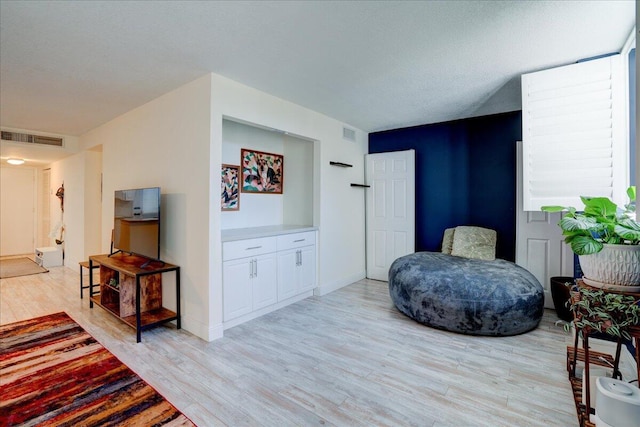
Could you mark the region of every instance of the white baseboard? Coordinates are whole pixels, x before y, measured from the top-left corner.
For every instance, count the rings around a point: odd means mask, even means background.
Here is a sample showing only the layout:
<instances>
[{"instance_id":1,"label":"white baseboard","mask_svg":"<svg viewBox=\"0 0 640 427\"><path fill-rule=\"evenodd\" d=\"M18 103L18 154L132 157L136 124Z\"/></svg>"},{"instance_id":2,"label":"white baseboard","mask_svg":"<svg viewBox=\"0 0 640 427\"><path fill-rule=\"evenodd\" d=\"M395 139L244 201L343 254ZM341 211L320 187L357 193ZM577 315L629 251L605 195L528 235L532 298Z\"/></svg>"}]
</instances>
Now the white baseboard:
<instances>
[{"instance_id":1,"label":"white baseboard","mask_svg":"<svg viewBox=\"0 0 640 427\"><path fill-rule=\"evenodd\" d=\"M223 332L222 324L214 325L210 327L206 325L187 315L182 315L181 322L181 328L189 332L206 341L212 341L219 338L222 338L223 335L222 330Z\"/></svg>"},{"instance_id":2,"label":"white baseboard","mask_svg":"<svg viewBox=\"0 0 640 427\"><path fill-rule=\"evenodd\" d=\"M366 278L366 271L361 271L362 272L336 280L328 283L322 284L315 288L314 293L315 296L322 296L358 281Z\"/></svg>"},{"instance_id":3,"label":"white baseboard","mask_svg":"<svg viewBox=\"0 0 640 427\"><path fill-rule=\"evenodd\" d=\"M206 341L213 341L219 339L223 337L223 332L224 328L222 323L219 323L219 324L209 327L208 332L208 340Z\"/></svg>"},{"instance_id":4,"label":"white baseboard","mask_svg":"<svg viewBox=\"0 0 640 427\"><path fill-rule=\"evenodd\" d=\"M225 330L243 323L254 319L281 308L309 297L313 294L311 290L305 292L277 303L260 309L239 317L224 322L222 326L224 330Z\"/></svg>"}]
</instances>

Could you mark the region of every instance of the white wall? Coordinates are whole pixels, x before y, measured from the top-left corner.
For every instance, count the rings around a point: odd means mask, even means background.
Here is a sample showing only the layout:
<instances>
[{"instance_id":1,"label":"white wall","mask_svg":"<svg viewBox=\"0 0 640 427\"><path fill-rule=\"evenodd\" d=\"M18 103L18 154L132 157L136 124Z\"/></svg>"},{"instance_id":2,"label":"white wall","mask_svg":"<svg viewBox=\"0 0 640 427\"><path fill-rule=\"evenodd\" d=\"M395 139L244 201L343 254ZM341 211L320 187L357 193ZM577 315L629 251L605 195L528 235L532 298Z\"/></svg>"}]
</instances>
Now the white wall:
<instances>
[{"instance_id":1,"label":"white wall","mask_svg":"<svg viewBox=\"0 0 640 427\"><path fill-rule=\"evenodd\" d=\"M67 175L72 179L84 177L84 168L71 160L66 159L45 166L39 165L30 168L37 170L37 180L34 197L37 201L34 219L36 225L38 238L35 246L54 246L58 234L54 237L48 237L52 230L62 219L59 200L54 194ZM57 155L61 153L74 156L81 155L79 138L74 136L48 133L27 129L2 127L2 130L21 133L55 136L64 138L64 148L59 147L31 144L28 148L35 158L42 156ZM72 211L71 216L74 221L71 227L72 237L74 233L81 240L74 240L70 247L71 253L65 248L65 264L75 269L75 260L83 258L82 249L84 243L82 239L83 233L75 230L77 215L84 216ZM46 212L42 207L41 199L39 195L41 191L42 179L42 173L45 168L52 168L48 200L50 210L49 217L49 229L43 230L40 227L48 222L41 217ZM17 143L9 141L0 140L0 151L8 157L13 150L24 150L24 143ZM83 202L76 199L77 195L72 193L70 204L75 205ZM71 183L74 191L84 187L84 183ZM0 209L0 215L12 207L2 205ZM71 165L74 170L65 171L67 165ZM27 163L22 167L29 168L29 157Z\"/></svg>"},{"instance_id":2,"label":"white wall","mask_svg":"<svg viewBox=\"0 0 640 427\"><path fill-rule=\"evenodd\" d=\"M182 327L203 339L211 339L209 331L209 252L211 179L209 159L210 139L210 76L207 75L166 94L119 117L83 135L80 139L85 149L102 146L103 172L102 233L102 253L109 250L114 210L114 190L157 186L161 187L161 259L181 266L181 295ZM165 276L166 284L163 289L163 304L175 310L175 290L171 273ZM215 191L219 191L219 171L215 176ZM219 193L215 199L219 207ZM219 229L219 215L215 226Z\"/></svg>"},{"instance_id":3,"label":"white wall","mask_svg":"<svg viewBox=\"0 0 640 427\"><path fill-rule=\"evenodd\" d=\"M283 194L262 194L240 193L240 210L221 212L221 229L265 226L282 224L283 218ZM241 148L248 148L260 151L277 154L283 154L283 139L281 134L238 123L228 120L224 120L223 127L222 162L226 164L240 165Z\"/></svg>"},{"instance_id":4,"label":"white wall","mask_svg":"<svg viewBox=\"0 0 640 427\"><path fill-rule=\"evenodd\" d=\"M85 153L79 153L51 164L50 187L51 185L50 210L51 219L50 223L52 230L61 221L65 229L63 237L64 243L64 265L75 269L80 261L85 260L84 246L85 220L84 202L85 192ZM60 200L55 195L57 190L64 182L64 213L60 207ZM57 233L52 239L51 247L55 245L54 239L60 237Z\"/></svg>"},{"instance_id":5,"label":"white wall","mask_svg":"<svg viewBox=\"0 0 640 427\"><path fill-rule=\"evenodd\" d=\"M0 166L0 205L2 209L0 216L0 256L34 254L35 240L37 233L37 227L35 217L33 213L37 208L37 185L36 180L37 170L32 167L4 165Z\"/></svg>"},{"instance_id":6,"label":"white wall","mask_svg":"<svg viewBox=\"0 0 640 427\"><path fill-rule=\"evenodd\" d=\"M183 86L117 118L83 135L81 141L85 149L102 146L103 176L102 228L102 252L108 251L113 220L113 192L118 189L157 186L162 188L162 217L161 256L164 260L181 266L182 324L185 329L206 340L222 337L222 302L221 227L219 171L223 160L223 117L229 117L285 131L313 141L314 175L312 208L314 224L319 227L319 276L320 294L348 284L365 276L364 221L364 192L349 186L349 182L362 182L364 175L364 155L366 151L366 134L357 130L357 144L342 140L342 123L315 112L216 75L210 74ZM329 160L343 161L355 165L348 171L329 166ZM163 293L164 304L173 309L172 287L166 286ZM225 162L234 160L225 155ZM246 206L243 198L240 209Z\"/></svg>"},{"instance_id":7,"label":"white wall","mask_svg":"<svg viewBox=\"0 0 640 427\"><path fill-rule=\"evenodd\" d=\"M288 225L311 225L315 222L313 220L314 178L314 144L320 144L319 142L307 141L286 135L284 137L284 168L285 196L283 199L283 224Z\"/></svg>"},{"instance_id":8,"label":"white wall","mask_svg":"<svg viewBox=\"0 0 640 427\"><path fill-rule=\"evenodd\" d=\"M319 286L318 293L322 294L348 284L365 276L364 191L350 186L350 182L362 182L364 178L364 155L367 151L366 133L356 130L357 143L342 140L343 123L308 109L230 80L212 73L211 160L212 176L218 176L222 161L223 117L231 117L255 124L288 132L306 139L317 141L314 145L314 161L316 168L313 208L314 225L319 226ZM209 254L211 291L210 296L210 322L216 330L221 329L222 319L222 288L219 189L215 187L210 196L211 204ZM353 168L346 170L329 166L330 160L354 164Z\"/></svg>"},{"instance_id":9,"label":"white wall","mask_svg":"<svg viewBox=\"0 0 640 427\"><path fill-rule=\"evenodd\" d=\"M84 168L85 172L84 181L84 249L84 260L87 260L89 256L102 253L102 246L101 242L102 232L102 205L103 201L102 188L102 151L86 151L84 154Z\"/></svg>"},{"instance_id":10,"label":"white wall","mask_svg":"<svg viewBox=\"0 0 640 427\"><path fill-rule=\"evenodd\" d=\"M1 127L2 131L58 137L63 138L63 147L51 146L43 144L29 144L28 149L25 151L25 143L21 143L9 141L0 140L0 149L3 157L11 157L9 156L24 157L13 153L21 153L27 151L34 158L43 157L52 158L60 158L59 155L69 155L79 153L81 148L79 138L75 136L65 135L31 130L19 128ZM26 157L27 163L32 159Z\"/></svg>"}]
</instances>

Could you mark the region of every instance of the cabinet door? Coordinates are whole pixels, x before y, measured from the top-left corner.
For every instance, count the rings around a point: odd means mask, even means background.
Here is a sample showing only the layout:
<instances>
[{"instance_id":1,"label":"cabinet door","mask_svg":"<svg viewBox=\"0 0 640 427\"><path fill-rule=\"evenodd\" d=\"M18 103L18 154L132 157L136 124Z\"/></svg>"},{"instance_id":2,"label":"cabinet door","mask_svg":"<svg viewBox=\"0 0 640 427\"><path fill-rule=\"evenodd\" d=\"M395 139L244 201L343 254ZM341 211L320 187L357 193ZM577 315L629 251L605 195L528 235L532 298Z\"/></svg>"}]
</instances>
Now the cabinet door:
<instances>
[{"instance_id":1,"label":"cabinet door","mask_svg":"<svg viewBox=\"0 0 640 427\"><path fill-rule=\"evenodd\" d=\"M252 311L252 287L251 268L252 266L250 258L223 262L223 320L227 321L248 313Z\"/></svg>"},{"instance_id":2,"label":"cabinet door","mask_svg":"<svg viewBox=\"0 0 640 427\"><path fill-rule=\"evenodd\" d=\"M277 275L278 295L278 301L282 301L296 295L298 292L297 263L297 249L291 249L293 250L282 251L278 253Z\"/></svg>"},{"instance_id":3,"label":"cabinet door","mask_svg":"<svg viewBox=\"0 0 640 427\"><path fill-rule=\"evenodd\" d=\"M253 311L262 308L277 302L277 260L275 254L268 254L255 257L253 284Z\"/></svg>"},{"instance_id":4,"label":"cabinet door","mask_svg":"<svg viewBox=\"0 0 640 427\"><path fill-rule=\"evenodd\" d=\"M316 288L316 257L315 246L308 246L300 249L300 253L301 263L298 267L299 283L299 288L300 292L307 291Z\"/></svg>"}]
</instances>

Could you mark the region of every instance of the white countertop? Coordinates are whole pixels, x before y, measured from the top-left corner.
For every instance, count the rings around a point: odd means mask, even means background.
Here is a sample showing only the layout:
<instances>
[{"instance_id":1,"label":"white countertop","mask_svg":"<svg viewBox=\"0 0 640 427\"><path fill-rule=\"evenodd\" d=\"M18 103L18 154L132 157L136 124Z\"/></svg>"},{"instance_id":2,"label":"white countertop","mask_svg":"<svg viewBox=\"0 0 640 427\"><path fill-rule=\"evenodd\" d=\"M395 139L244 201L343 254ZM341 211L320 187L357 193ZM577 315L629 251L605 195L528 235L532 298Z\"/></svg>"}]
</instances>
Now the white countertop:
<instances>
[{"instance_id":1,"label":"white countertop","mask_svg":"<svg viewBox=\"0 0 640 427\"><path fill-rule=\"evenodd\" d=\"M305 225L277 225L273 226L269 226L221 230L221 238L222 242L228 242L232 241L256 238L295 233L301 232L314 231L319 228L315 226Z\"/></svg>"}]
</instances>

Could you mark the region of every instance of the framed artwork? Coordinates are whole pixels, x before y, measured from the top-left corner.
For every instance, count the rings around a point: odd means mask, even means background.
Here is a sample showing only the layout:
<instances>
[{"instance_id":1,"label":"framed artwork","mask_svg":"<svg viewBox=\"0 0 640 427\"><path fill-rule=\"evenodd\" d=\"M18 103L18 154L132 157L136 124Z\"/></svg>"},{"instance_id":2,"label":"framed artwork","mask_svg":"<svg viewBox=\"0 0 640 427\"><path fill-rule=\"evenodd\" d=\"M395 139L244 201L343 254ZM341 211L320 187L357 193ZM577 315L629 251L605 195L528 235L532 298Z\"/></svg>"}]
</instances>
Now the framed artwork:
<instances>
[{"instance_id":1,"label":"framed artwork","mask_svg":"<svg viewBox=\"0 0 640 427\"><path fill-rule=\"evenodd\" d=\"M241 150L242 192L253 193L282 194L283 190L283 155L263 152L243 148Z\"/></svg>"},{"instance_id":2,"label":"framed artwork","mask_svg":"<svg viewBox=\"0 0 640 427\"><path fill-rule=\"evenodd\" d=\"M240 167L236 165L222 164L221 171L221 211L235 211L239 210L239 187Z\"/></svg>"}]
</instances>

